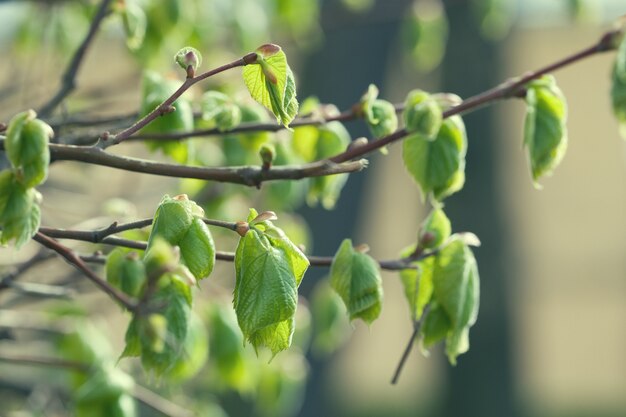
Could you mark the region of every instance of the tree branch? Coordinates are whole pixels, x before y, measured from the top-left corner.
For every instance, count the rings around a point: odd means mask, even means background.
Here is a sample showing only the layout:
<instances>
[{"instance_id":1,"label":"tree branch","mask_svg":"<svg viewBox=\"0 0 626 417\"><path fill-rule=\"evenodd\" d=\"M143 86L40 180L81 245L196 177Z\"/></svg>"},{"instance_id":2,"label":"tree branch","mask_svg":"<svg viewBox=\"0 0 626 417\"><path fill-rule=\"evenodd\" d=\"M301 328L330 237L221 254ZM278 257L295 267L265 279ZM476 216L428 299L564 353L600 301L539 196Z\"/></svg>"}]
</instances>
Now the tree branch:
<instances>
[{"instance_id":1,"label":"tree branch","mask_svg":"<svg viewBox=\"0 0 626 417\"><path fill-rule=\"evenodd\" d=\"M58 91L38 112L42 118L48 115L76 88L75 79L82 63L85 55L97 32L103 19L109 14L109 7L112 0L102 0L93 18L86 36L83 41L74 54L70 63L64 73L62 79L62 84Z\"/></svg>"},{"instance_id":2,"label":"tree branch","mask_svg":"<svg viewBox=\"0 0 626 417\"><path fill-rule=\"evenodd\" d=\"M278 180L293 180L360 171L368 165L366 160L352 161L340 164L326 160L295 166L274 166L270 169L264 169L260 166L214 167L202 167L163 163L142 159L109 154L100 148L57 144L49 144L52 161L74 161L104 166L129 171L164 176L182 178L191 178L239 184L258 187L262 182ZM0 149L4 149L4 139L0 139Z\"/></svg>"},{"instance_id":3,"label":"tree branch","mask_svg":"<svg viewBox=\"0 0 626 417\"><path fill-rule=\"evenodd\" d=\"M470 97L459 104L447 110L443 114L444 118L467 113L499 100L514 97L522 91L528 82L554 71L594 55L615 49L615 40L622 34L621 30L614 30L604 34L597 43L591 46L535 71L531 71L518 78L513 78L495 87L480 94ZM372 152L408 136L409 132L404 129L400 129L390 135L347 150L329 159L334 162L340 163L362 157Z\"/></svg>"},{"instance_id":4,"label":"tree branch","mask_svg":"<svg viewBox=\"0 0 626 417\"><path fill-rule=\"evenodd\" d=\"M101 278L86 265L84 261L71 250L56 241L45 234L37 232L33 238L33 240L54 251L60 255L76 268L82 272L95 284L112 298L131 311L135 310L136 305L135 301L130 298L124 293L117 289Z\"/></svg>"}]
</instances>

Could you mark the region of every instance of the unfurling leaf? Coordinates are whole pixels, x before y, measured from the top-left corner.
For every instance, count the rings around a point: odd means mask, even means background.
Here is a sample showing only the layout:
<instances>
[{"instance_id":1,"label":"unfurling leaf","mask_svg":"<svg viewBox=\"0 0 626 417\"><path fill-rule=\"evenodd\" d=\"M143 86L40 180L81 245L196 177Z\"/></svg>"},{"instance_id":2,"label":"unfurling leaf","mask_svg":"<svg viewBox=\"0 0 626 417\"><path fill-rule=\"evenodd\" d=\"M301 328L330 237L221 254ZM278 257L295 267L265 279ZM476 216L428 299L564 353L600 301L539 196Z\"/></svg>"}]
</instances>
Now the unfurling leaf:
<instances>
[{"instance_id":1,"label":"unfurling leaf","mask_svg":"<svg viewBox=\"0 0 626 417\"><path fill-rule=\"evenodd\" d=\"M565 98L561 91L556 84L554 77L547 75L528 84L526 96L527 109L524 128L524 144L527 148L533 182L539 188L537 181L544 175L550 175L563 158L567 147L567 130L566 126L567 110Z\"/></svg>"},{"instance_id":2,"label":"unfurling leaf","mask_svg":"<svg viewBox=\"0 0 626 417\"><path fill-rule=\"evenodd\" d=\"M218 91L208 91L203 94L201 103L203 120L207 121L212 124L220 131L227 131L232 129L240 124L242 117L241 108L228 96Z\"/></svg>"},{"instance_id":3,"label":"unfurling leaf","mask_svg":"<svg viewBox=\"0 0 626 417\"><path fill-rule=\"evenodd\" d=\"M192 106L185 98L181 97L172 105L174 111L162 115L140 130L144 134L182 133L193 130L194 124ZM148 71L143 75L142 100L140 110L140 118L150 113L174 93L179 88L179 82L163 78L159 74ZM150 150L160 150L179 163L186 163L192 158L192 141L175 141L153 140L145 142Z\"/></svg>"},{"instance_id":4,"label":"unfurling leaf","mask_svg":"<svg viewBox=\"0 0 626 417\"><path fill-rule=\"evenodd\" d=\"M181 263L186 266L197 280L207 277L212 271L215 261L215 248L212 236L203 220L204 212L201 207L189 199L183 194L172 198L166 195L162 200L155 214L153 225L148 244L146 257L150 252L156 238L161 237L171 245L180 247Z\"/></svg>"},{"instance_id":5,"label":"unfurling leaf","mask_svg":"<svg viewBox=\"0 0 626 417\"><path fill-rule=\"evenodd\" d=\"M440 250L435 259L433 274L434 298L445 314L450 324L446 337L446 351L451 364L456 364L456 357L469 349L469 328L476 322L479 306L479 276L476 261L470 248L459 239L452 239L449 244ZM435 327L440 331L442 326L439 324ZM438 317L436 321L443 321Z\"/></svg>"},{"instance_id":6,"label":"unfurling leaf","mask_svg":"<svg viewBox=\"0 0 626 417\"><path fill-rule=\"evenodd\" d=\"M441 106L437 102L431 95L424 91L418 89L410 91L407 96L403 113L403 118L407 132L412 133L416 133L428 138L434 138L441 126L443 119Z\"/></svg>"},{"instance_id":7,"label":"unfurling leaf","mask_svg":"<svg viewBox=\"0 0 626 417\"><path fill-rule=\"evenodd\" d=\"M45 181L47 177L50 158L50 154L48 146L49 140L54 134L52 128L44 122L36 118L36 113L32 110L28 110L13 117L8 126L5 144L5 148L7 156L15 172L15 178L27 188L31 188L36 186Z\"/></svg>"},{"instance_id":8,"label":"unfurling leaf","mask_svg":"<svg viewBox=\"0 0 626 417\"><path fill-rule=\"evenodd\" d=\"M390 134L396 131L398 127L398 120L394 105L387 101L378 99L378 88L371 83L367 91L363 96L361 100L361 109L365 120L369 127L372 134L375 138L381 138Z\"/></svg>"},{"instance_id":9,"label":"unfurling leaf","mask_svg":"<svg viewBox=\"0 0 626 417\"><path fill-rule=\"evenodd\" d=\"M435 248L441 245L450 237L451 231L451 224L449 219L441 208L434 208L423 222L420 228L419 241L422 247L428 249Z\"/></svg>"},{"instance_id":10,"label":"unfurling leaf","mask_svg":"<svg viewBox=\"0 0 626 417\"><path fill-rule=\"evenodd\" d=\"M40 222L40 213L39 202L42 196L33 188L27 188L19 182L12 170L6 170L0 173L0 226L2 229L0 233L0 244L4 245L14 238L15 244L18 249L23 245L37 232Z\"/></svg>"},{"instance_id":11,"label":"unfurling leaf","mask_svg":"<svg viewBox=\"0 0 626 417\"><path fill-rule=\"evenodd\" d=\"M296 98L295 81L291 70L287 62L286 55L278 45L266 44L256 50L256 60L243 67L243 80L253 98L272 112L278 121L287 128L298 112L298 102Z\"/></svg>"},{"instance_id":12,"label":"unfurling leaf","mask_svg":"<svg viewBox=\"0 0 626 417\"><path fill-rule=\"evenodd\" d=\"M459 190L463 187L465 179L465 158L467 146L467 141L465 129L462 119L458 116L453 116L444 120L434 140L421 134L414 133L403 141L403 159L406 168L420 187L424 198L432 193L435 200L441 200Z\"/></svg>"},{"instance_id":13,"label":"unfurling leaf","mask_svg":"<svg viewBox=\"0 0 626 417\"><path fill-rule=\"evenodd\" d=\"M287 237L281 230L273 225L268 219L254 224L246 234L241 238L237 247L235 258L236 282L233 301L239 325L246 340L250 342L256 350L261 346L267 346L274 355L290 346L294 328L294 316L296 311L298 298L297 289L309 264L308 258ZM252 208L247 222L252 222L259 214Z\"/></svg>"},{"instance_id":14,"label":"unfurling leaf","mask_svg":"<svg viewBox=\"0 0 626 417\"><path fill-rule=\"evenodd\" d=\"M330 271L330 283L332 287L343 300L351 320L359 318L370 324L378 317L382 308L383 291L382 282L378 265L375 260L366 254L354 250L350 239L345 239L340 246L333 260Z\"/></svg>"},{"instance_id":15,"label":"unfurling leaf","mask_svg":"<svg viewBox=\"0 0 626 417\"><path fill-rule=\"evenodd\" d=\"M127 294L133 297L138 297L146 279L146 273L144 264L141 260L139 254L123 248L115 248L107 257L105 269L107 281L112 285L120 289Z\"/></svg>"},{"instance_id":16,"label":"unfurling leaf","mask_svg":"<svg viewBox=\"0 0 626 417\"><path fill-rule=\"evenodd\" d=\"M185 351L185 344L190 324L191 304L191 289L187 281L174 274L166 274L159 279L159 287L155 293L150 299L150 303L155 306L156 312L148 315L135 315L129 324L126 334L126 347L121 357L134 356L141 356L141 362L146 370L154 370L157 376L170 373L176 367Z\"/></svg>"},{"instance_id":17,"label":"unfurling leaf","mask_svg":"<svg viewBox=\"0 0 626 417\"><path fill-rule=\"evenodd\" d=\"M408 302L411 314L412 320L419 320L422 316L425 307L431 300L433 292L433 281L434 255L411 263L417 269L404 269L400 271L400 276L404 289L405 296ZM415 244L403 250L401 256L405 258L411 255L415 250Z\"/></svg>"},{"instance_id":18,"label":"unfurling leaf","mask_svg":"<svg viewBox=\"0 0 626 417\"><path fill-rule=\"evenodd\" d=\"M182 69L187 70L191 66L193 73L201 66L202 62L202 56L200 52L196 49L192 47L188 46L179 50L176 54L174 58L175 61Z\"/></svg>"}]
</instances>

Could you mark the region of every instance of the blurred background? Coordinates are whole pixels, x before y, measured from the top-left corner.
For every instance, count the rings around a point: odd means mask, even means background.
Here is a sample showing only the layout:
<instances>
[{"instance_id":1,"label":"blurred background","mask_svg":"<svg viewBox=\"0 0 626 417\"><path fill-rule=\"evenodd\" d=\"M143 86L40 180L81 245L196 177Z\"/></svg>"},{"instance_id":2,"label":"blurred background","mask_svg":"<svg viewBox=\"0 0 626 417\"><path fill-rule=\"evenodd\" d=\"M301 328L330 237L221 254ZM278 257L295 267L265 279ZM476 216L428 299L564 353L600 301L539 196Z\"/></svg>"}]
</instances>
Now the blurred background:
<instances>
[{"instance_id":1,"label":"blurred background","mask_svg":"<svg viewBox=\"0 0 626 417\"><path fill-rule=\"evenodd\" d=\"M307 355L308 378L299 401L277 414L307 416L626 416L626 143L619 138L609 99L612 53L582 61L554 74L569 103L569 149L554 175L542 181L543 190L533 188L522 145L523 101L509 100L464 116L469 138L465 189L446 200L445 208L455 231L473 231L483 242L476 252L481 278L481 310L470 335L471 350L460 357L456 368L449 365L440 347L425 357L415 348L397 386L388 383L411 333L411 323L398 274L383 272L385 300L381 317L369 327L356 322L347 343L329 356ZM120 24L107 21L78 76L78 88L60 113L105 116L137 111L142 66L175 73L170 57L188 41L203 51L205 68L216 66L269 41L282 45L294 70L300 100L312 95L343 110L353 106L372 82L381 89L381 97L399 104L410 89L453 92L465 98L591 45L625 12L626 2L618 0L446 0L236 0L194 0L195 15L183 17L176 25L147 28L164 36L129 52ZM395 145L386 156L374 155L367 171L351 175L333 210L299 205L293 223L306 220L313 254L331 256L345 237L368 243L376 259L396 258L402 249L415 241L417 227L428 211L402 164L401 147ZM0 118L4 122L23 109L40 106L56 89L67 60L84 35L95 1L0 1ZM44 225L59 227L102 225L105 202L115 197L132 201L137 218L149 217L163 194L194 186L169 179L124 174L109 169L66 163L54 167L44 193ZM0 365L0 416L57 415L28 413L34 401L25 368ZM89 293L82 301L97 315L112 314L114 347L122 343L121 317L102 295ZM19 301L6 290L0 294L0 312L37 311L39 303ZM244 91L236 72L209 83L237 95ZM19 254L3 247L1 259L7 267L34 254L37 248L29 245ZM247 415L237 395L222 395L218 402L231 415ZM300 289L307 297L328 271L311 268ZM240 220L248 200L237 199L218 212ZM70 271L58 262L30 277L33 282ZM366 126L359 120L346 125L353 138L369 135ZM167 14L167 1L138 2ZM129 145L114 152L144 155L142 147ZM222 266L219 281L230 282L233 277L229 266ZM190 35L185 27L186 19L199 27ZM0 347L11 348L7 335Z\"/></svg>"}]
</instances>

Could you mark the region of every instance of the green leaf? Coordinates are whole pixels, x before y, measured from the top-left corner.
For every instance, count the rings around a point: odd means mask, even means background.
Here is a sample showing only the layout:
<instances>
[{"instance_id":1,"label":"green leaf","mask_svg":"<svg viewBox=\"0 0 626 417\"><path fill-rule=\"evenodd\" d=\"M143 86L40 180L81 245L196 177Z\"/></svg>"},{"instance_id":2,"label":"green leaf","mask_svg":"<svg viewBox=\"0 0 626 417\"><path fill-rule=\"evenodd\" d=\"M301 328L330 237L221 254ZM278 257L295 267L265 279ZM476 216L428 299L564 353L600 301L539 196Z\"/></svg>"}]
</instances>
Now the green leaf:
<instances>
[{"instance_id":1,"label":"green leaf","mask_svg":"<svg viewBox=\"0 0 626 417\"><path fill-rule=\"evenodd\" d=\"M36 118L36 113L32 110L28 110L13 117L8 126L5 144L5 149L8 157L15 171L15 178L27 188L31 188L36 186L45 181L47 177L50 158L50 154L48 146L49 140L54 134L52 128L44 122Z\"/></svg>"},{"instance_id":2,"label":"green leaf","mask_svg":"<svg viewBox=\"0 0 626 417\"><path fill-rule=\"evenodd\" d=\"M467 351L469 347L468 338L469 328L476 322L479 306L479 276L475 258L470 248L461 239L454 239L448 245L441 249L437 256L433 273L434 297L446 314L451 324L450 329L446 337L446 351L451 363L455 365L457 356Z\"/></svg>"},{"instance_id":3,"label":"green leaf","mask_svg":"<svg viewBox=\"0 0 626 417\"><path fill-rule=\"evenodd\" d=\"M209 314L210 352L209 359L212 365L212 370L216 375L215 381L219 385L225 385L241 392L250 388L253 370L249 363L243 347L243 337L241 332L237 325L237 320L232 309L219 305L212 305Z\"/></svg>"},{"instance_id":4,"label":"green leaf","mask_svg":"<svg viewBox=\"0 0 626 417\"><path fill-rule=\"evenodd\" d=\"M243 76L244 82L252 97L254 99L272 112L276 117L277 121L287 127L297 114L298 105L293 74L287 62L286 56L278 45L266 44L256 49L256 61L243 67Z\"/></svg>"},{"instance_id":5,"label":"green leaf","mask_svg":"<svg viewBox=\"0 0 626 417\"><path fill-rule=\"evenodd\" d=\"M181 97L173 105L175 111L158 117L141 130L142 134L155 133L159 134L188 132L193 130L194 124L192 107L186 99ZM147 71L143 77L142 100L140 110L140 117L147 115L173 94L179 88L179 82L161 77L158 73ZM192 159L193 150L191 141L176 141L155 140L145 142L151 151L160 150L164 153L180 163L186 163Z\"/></svg>"},{"instance_id":6,"label":"green leaf","mask_svg":"<svg viewBox=\"0 0 626 417\"><path fill-rule=\"evenodd\" d=\"M428 313L424 318L423 324L420 329L420 334L422 337L422 344L425 350L446 338L448 334L452 329L450 320L445 312L437 302L433 301L430 306Z\"/></svg>"},{"instance_id":7,"label":"green leaf","mask_svg":"<svg viewBox=\"0 0 626 417\"><path fill-rule=\"evenodd\" d=\"M369 325L379 316L382 306L383 293L381 276L376 261L366 254L354 250L350 239L345 239L340 246L333 260L330 271L330 283L332 287L343 300L351 321L359 317Z\"/></svg>"},{"instance_id":8,"label":"green leaf","mask_svg":"<svg viewBox=\"0 0 626 417\"><path fill-rule=\"evenodd\" d=\"M179 247L181 261L191 272L197 280L207 277L212 271L215 261L215 249L212 235L203 221L204 212L202 208L183 194L172 198L165 195L156 211L152 229L148 243L147 252L151 250L154 240L158 237L165 239L170 245Z\"/></svg>"},{"instance_id":9,"label":"green leaf","mask_svg":"<svg viewBox=\"0 0 626 417\"><path fill-rule=\"evenodd\" d=\"M146 280L146 272L145 267L138 253L124 248L115 248L107 257L105 268L106 278L109 283L132 297L137 297L140 293Z\"/></svg>"},{"instance_id":10,"label":"green leaf","mask_svg":"<svg viewBox=\"0 0 626 417\"><path fill-rule=\"evenodd\" d=\"M208 91L203 94L201 103L202 115L203 120L207 121L221 131L227 131L232 129L240 124L242 117L241 108L228 96L218 91Z\"/></svg>"},{"instance_id":11,"label":"green leaf","mask_svg":"<svg viewBox=\"0 0 626 417\"><path fill-rule=\"evenodd\" d=\"M539 188L538 179L545 175L550 175L563 158L567 147L567 130L566 126L567 108L564 96L556 84L554 77L547 75L528 84L526 96L527 110L524 128L524 143L527 148L532 176L535 186Z\"/></svg>"},{"instance_id":12,"label":"green leaf","mask_svg":"<svg viewBox=\"0 0 626 417\"><path fill-rule=\"evenodd\" d=\"M146 34L147 24L147 18L143 9L133 1L125 1L121 11L123 24L126 37L126 46L132 51L136 51L141 48Z\"/></svg>"},{"instance_id":13,"label":"green leaf","mask_svg":"<svg viewBox=\"0 0 626 417\"><path fill-rule=\"evenodd\" d=\"M420 229L419 241L422 247L429 249L438 247L444 243L450 236L451 232L451 224L449 219L441 208L434 208L423 222Z\"/></svg>"},{"instance_id":14,"label":"green leaf","mask_svg":"<svg viewBox=\"0 0 626 417\"><path fill-rule=\"evenodd\" d=\"M409 92L405 101L403 116L406 130L410 133L416 133L428 138L435 138L435 136L440 130L443 119L441 106L437 102L430 94L422 90L417 89Z\"/></svg>"},{"instance_id":15,"label":"green leaf","mask_svg":"<svg viewBox=\"0 0 626 417\"><path fill-rule=\"evenodd\" d=\"M132 356L140 356L143 367L147 370L152 370L159 376L168 373L177 365L178 361L185 352L185 343L188 332L191 312L191 291L187 281L173 274L167 274L169 281L167 285L162 285L150 299L153 305L162 307L157 312L149 315L135 315L129 324L126 335L126 347L121 357Z\"/></svg>"},{"instance_id":16,"label":"green leaf","mask_svg":"<svg viewBox=\"0 0 626 417\"><path fill-rule=\"evenodd\" d=\"M346 342L351 332L349 321L346 316L346 309L342 300L331 287L327 278L318 282L314 290L311 300L311 310L313 318L313 333L312 349L313 353L318 356L326 356L332 353Z\"/></svg>"},{"instance_id":17,"label":"green leaf","mask_svg":"<svg viewBox=\"0 0 626 417\"><path fill-rule=\"evenodd\" d=\"M40 209L38 204L41 199L41 195L33 188L27 188L22 184L18 180L13 172L9 170L0 172L0 226L2 229L0 233L0 244L5 245L11 240L15 240L15 245L18 249L26 243L37 232L40 222Z\"/></svg>"},{"instance_id":18,"label":"green leaf","mask_svg":"<svg viewBox=\"0 0 626 417\"><path fill-rule=\"evenodd\" d=\"M423 198L431 194L435 199L440 201L463 187L465 178L464 170L467 141L465 129L462 119L456 115L444 120L438 133L434 140L419 134L413 134L403 141L403 159L406 168L420 187Z\"/></svg>"},{"instance_id":19,"label":"green leaf","mask_svg":"<svg viewBox=\"0 0 626 417\"><path fill-rule=\"evenodd\" d=\"M235 255L236 282L233 301L239 324L244 336L257 350L259 346L268 346L274 355L290 346L294 328L294 317L297 306L297 289L309 264L308 259L284 234L269 221L263 221L256 224L240 239ZM256 218L257 214L252 208L248 221Z\"/></svg>"},{"instance_id":20,"label":"green leaf","mask_svg":"<svg viewBox=\"0 0 626 417\"><path fill-rule=\"evenodd\" d=\"M377 99L372 102L370 110L365 112L366 116L366 121L373 136L378 139L389 135L396 131L398 127L398 119L394 105L388 101Z\"/></svg>"},{"instance_id":21,"label":"green leaf","mask_svg":"<svg viewBox=\"0 0 626 417\"><path fill-rule=\"evenodd\" d=\"M209 350L209 340L208 335L203 323L196 315L192 314L190 318L190 322L187 334L183 345L183 349L181 354L167 374L168 379L177 381L188 379L197 374L207 361Z\"/></svg>"},{"instance_id":22,"label":"green leaf","mask_svg":"<svg viewBox=\"0 0 626 417\"><path fill-rule=\"evenodd\" d=\"M348 173L328 176L318 177L311 179L309 191L307 197L307 204L314 205L320 202L325 209L333 209L348 178ZM315 160L321 160L345 151L351 140L350 135L344 126L338 122L331 122L318 129L318 134L315 147Z\"/></svg>"},{"instance_id":23,"label":"green leaf","mask_svg":"<svg viewBox=\"0 0 626 417\"><path fill-rule=\"evenodd\" d=\"M399 272L403 286L406 299L407 299L411 314L412 320L419 320L422 316L424 310L427 304L431 302L433 291L434 290L433 283L434 255L418 261L410 263L417 269L404 269ZM402 251L401 256L403 258L410 256L415 250L415 244Z\"/></svg>"},{"instance_id":24,"label":"green leaf","mask_svg":"<svg viewBox=\"0 0 626 417\"><path fill-rule=\"evenodd\" d=\"M620 125L620 135L626 140L626 36L624 36L618 48L612 72L612 79L611 96L613 112Z\"/></svg>"},{"instance_id":25,"label":"green leaf","mask_svg":"<svg viewBox=\"0 0 626 417\"><path fill-rule=\"evenodd\" d=\"M448 21L442 0L436 0L434 1L422 1L414 2L411 10L407 13L402 29L403 38L405 47L409 50L414 65L417 70L421 72L429 72L438 67L442 60L444 55L449 29Z\"/></svg>"},{"instance_id":26,"label":"green leaf","mask_svg":"<svg viewBox=\"0 0 626 417\"><path fill-rule=\"evenodd\" d=\"M514 1L510 0L484 0L480 1L475 1L471 3L474 15L477 20L482 36L487 39L494 41L498 41L503 39L509 33L515 18L515 11L516 5Z\"/></svg>"}]
</instances>

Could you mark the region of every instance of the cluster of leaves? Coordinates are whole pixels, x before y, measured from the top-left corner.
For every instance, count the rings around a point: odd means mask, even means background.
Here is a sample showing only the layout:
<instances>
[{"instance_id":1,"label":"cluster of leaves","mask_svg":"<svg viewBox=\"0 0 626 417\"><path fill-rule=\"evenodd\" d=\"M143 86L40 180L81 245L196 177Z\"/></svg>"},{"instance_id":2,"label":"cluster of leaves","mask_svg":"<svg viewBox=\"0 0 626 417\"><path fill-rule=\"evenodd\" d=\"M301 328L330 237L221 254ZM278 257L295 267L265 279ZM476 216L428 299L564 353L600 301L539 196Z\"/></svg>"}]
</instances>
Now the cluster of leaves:
<instances>
[{"instance_id":1,"label":"cluster of leaves","mask_svg":"<svg viewBox=\"0 0 626 417\"><path fill-rule=\"evenodd\" d=\"M50 155L48 147L49 139L54 135L51 127L41 120L37 119L34 111L30 110L18 114L12 118L8 126L4 145L6 154L12 167L0 172L0 244L5 244L15 239L15 246L19 248L23 245L37 232L40 222L40 210L41 194L34 188L44 182L47 178Z\"/></svg>"}]
</instances>

